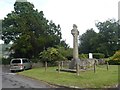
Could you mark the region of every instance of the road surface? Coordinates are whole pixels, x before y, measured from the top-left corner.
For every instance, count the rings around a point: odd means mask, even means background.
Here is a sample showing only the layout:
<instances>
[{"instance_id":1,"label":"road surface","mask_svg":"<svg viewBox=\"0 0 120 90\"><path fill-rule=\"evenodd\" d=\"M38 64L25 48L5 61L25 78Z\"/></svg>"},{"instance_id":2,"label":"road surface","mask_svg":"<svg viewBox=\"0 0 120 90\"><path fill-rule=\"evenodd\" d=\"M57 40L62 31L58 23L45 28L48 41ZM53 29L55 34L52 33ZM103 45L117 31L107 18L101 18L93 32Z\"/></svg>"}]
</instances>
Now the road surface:
<instances>
[{"instance_id":1,"label":"road surface","mask_svg":"<svg viewBox=\"0 0 120 90\"><path fill-rule=\"evenodd\" d=\"M47 84L40 81L39 81L29 78L19 75L15 73L11 73L9 70L9 67L7 66L2 66L2 73L0 73L0 76L2 76L2 88L56 88L52 86Z\"/></svg>"}]
</instances>

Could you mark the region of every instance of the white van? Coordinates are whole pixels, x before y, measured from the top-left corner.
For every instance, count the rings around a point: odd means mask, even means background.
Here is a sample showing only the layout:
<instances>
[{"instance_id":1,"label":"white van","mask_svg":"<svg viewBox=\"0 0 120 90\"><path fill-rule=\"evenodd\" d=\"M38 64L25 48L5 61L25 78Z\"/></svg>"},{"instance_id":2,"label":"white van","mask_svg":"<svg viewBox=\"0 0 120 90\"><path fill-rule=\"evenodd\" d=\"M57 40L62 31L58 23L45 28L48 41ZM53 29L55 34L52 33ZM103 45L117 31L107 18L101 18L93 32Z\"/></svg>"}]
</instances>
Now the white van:
<instances>
[{"instance_id":1,"label":"white van","mask_svg":"<svg viewBox=\"0 0 120 90\"><path fill-rule=\"evenodd\" d=\"M28 59L24 58L15 58L11 60L10 65L10 71L12 71L10 72L23 70L30 69L32 68L32 64Z\"/></svg>"}]
</instances>

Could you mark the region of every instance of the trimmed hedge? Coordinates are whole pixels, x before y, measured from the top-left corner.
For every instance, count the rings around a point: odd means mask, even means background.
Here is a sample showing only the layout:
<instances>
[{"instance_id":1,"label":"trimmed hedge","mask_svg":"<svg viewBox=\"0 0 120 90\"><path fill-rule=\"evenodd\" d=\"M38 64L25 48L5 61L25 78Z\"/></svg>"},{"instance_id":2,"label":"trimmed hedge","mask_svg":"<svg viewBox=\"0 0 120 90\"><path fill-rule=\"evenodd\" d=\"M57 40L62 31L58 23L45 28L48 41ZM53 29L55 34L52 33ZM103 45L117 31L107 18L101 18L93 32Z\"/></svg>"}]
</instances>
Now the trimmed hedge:
<instances>
[{"instance_id":1,"label":"trimmed hedge","mask_svg":"<svg viewBox=\"0 0 120 90\"><path fill-rule=\"evenodd\" d=\"M100 53L91 53L93 54L93 58L98 59L104 58L106 56L104 54ZM79 58L82 59L84 59L89 58L89 54L79 54Z\"/></svg>"},{"instance_id":2,"label":"trimmed hedge","mask_svg":"<svg viewBox=\"0 0 120 90\"><path fill-rule=\"evenodd\" d=\"M93 53L93 58L100 59L105 57L105 55L101 53Z\"/></svg>"},{"instance_id":3,"label":"trimmed hedge","mask_svg":"<svg viewBox=\"0 0 120 90\"><path fill-rule=\"evenodd\" d=\"M109 65L120 65L120 60L110 60L108 61Z\"/></svg>"}]
</instances>

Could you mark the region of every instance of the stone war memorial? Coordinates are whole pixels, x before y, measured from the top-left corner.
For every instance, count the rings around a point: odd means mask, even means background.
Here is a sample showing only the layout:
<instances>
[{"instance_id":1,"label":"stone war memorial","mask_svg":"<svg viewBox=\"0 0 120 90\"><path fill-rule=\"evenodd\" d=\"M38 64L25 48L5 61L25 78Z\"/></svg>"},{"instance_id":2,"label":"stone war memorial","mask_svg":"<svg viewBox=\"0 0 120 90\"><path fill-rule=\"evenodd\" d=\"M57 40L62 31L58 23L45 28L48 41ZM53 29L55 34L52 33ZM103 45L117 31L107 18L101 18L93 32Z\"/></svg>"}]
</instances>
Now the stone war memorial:
<instances>
[{"instance_id":1,"label":"stone war memorial","mask_svg":"<svg viewBox=\"0 0 120 90\"><path fill-rule=\"evenodd\" d=\"M60 71L75 72L78 72L78 76L79 74L79 70L82 71L89 70L91 69L86 67L90 67L94 65L95 59L93 59L92 53L89 53L89 58L87 59L79 59L78 46L78 38L79 32L77 28L77 25L75 24L73 24L73 30L72 28L71 33L73 37L73 56L72 60L69 61L67 65L69 66L66 68L61 67L63 68L61 68ZM63 63L62 65L63 66Z\"/></svg>"},{"instance_id":2,"label":"stone war memorial","mask_svg":"<svg viewBox=\"0 0 120 90\"><path fill-rule=\"evenodd\" d=\"M78 65L80 63L80 59L78 57L78 38L79 32L77 28L77 25L75 24L73 24L73 30L72 28L71 33L73 36L73 58L71 62L69 67L70 69L74 69L77 63Z\"/></svg>"}]
</instances>

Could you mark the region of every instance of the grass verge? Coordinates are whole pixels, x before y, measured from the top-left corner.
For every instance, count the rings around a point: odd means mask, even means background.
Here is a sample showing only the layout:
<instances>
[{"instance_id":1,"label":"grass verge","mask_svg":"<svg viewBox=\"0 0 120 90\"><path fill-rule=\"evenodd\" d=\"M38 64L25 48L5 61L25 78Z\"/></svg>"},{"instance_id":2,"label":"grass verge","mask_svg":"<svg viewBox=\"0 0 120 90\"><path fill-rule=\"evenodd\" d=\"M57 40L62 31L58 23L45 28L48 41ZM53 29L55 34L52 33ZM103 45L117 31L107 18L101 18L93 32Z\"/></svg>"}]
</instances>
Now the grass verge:
<instances>
[{"instance_id":1,"label":"grass verge","mask_svg":"<svg viewBox=\"0 0 120 90\"><path fill-rule=\"evenodd\" d=\"M116 65L110 65L109 68L108 72L105 65L100 65L96 67L96 72L95 74L93 70L82 72L81 71L79 76L76 75L76 73L65 72L61 72L59 73L56 71L57 67L48 67L47 71L45 73L45 69L43 68L36 68L29 70L28 70L21 72L17 73L19 74L33 78L47 82L53 84L68 86L71 86L83 88L101 88L110 87L115 85L118 84L118 66Z\"/></svg>"}]
</instances>

